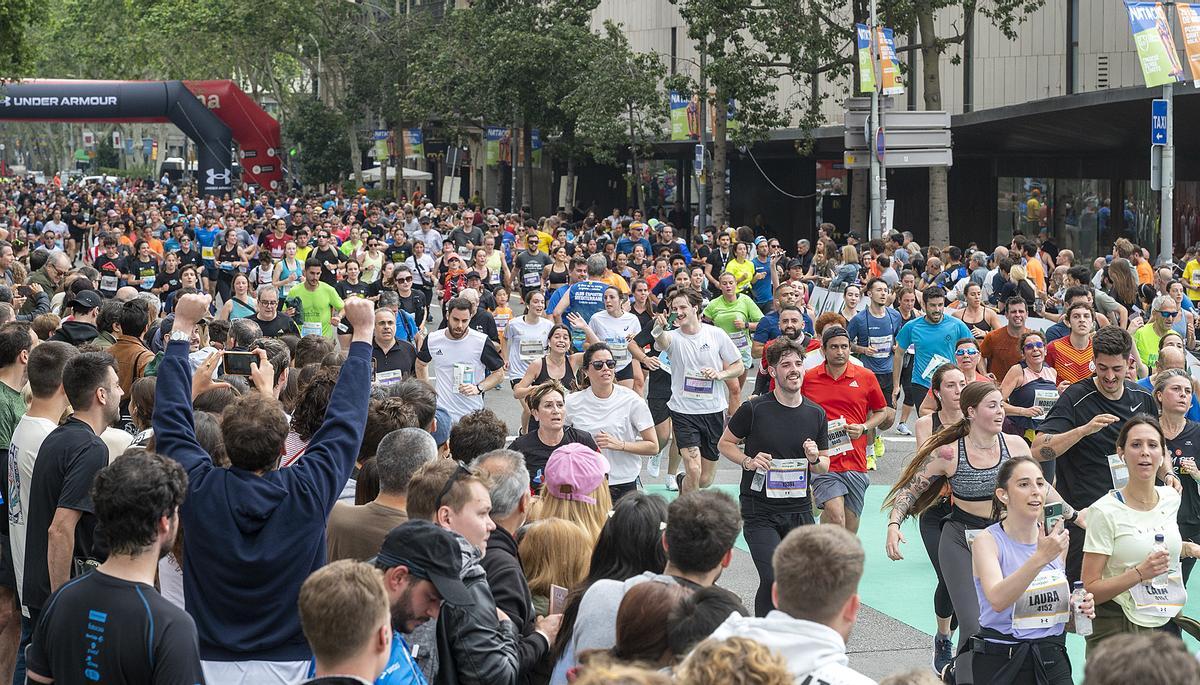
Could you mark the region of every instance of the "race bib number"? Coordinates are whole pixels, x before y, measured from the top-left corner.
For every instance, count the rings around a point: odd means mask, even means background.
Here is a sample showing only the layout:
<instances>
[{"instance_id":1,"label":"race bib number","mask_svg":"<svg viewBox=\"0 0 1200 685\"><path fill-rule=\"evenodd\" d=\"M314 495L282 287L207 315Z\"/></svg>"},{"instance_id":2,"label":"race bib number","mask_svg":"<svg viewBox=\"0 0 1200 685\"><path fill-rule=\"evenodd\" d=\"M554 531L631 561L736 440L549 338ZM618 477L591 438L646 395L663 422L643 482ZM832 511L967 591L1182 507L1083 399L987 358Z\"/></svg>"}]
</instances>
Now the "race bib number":
<instances>
[{"instance_id":1,"label":"race bib number","mask_svg":"<svg viewBox=\"0 0 1200 685\"><path fill-rule=\"evenodd\" d=\"M144 290L150 290L154 287L155 283L155 276L147 276L142 278L141 288Z\"/></svg>"},{"instance_id":2,"label":"race bib number","mask_svg":"<svg viewBox=\"0 0 1200 685\"><path fill-rule=\"evenodd\" d=\"M540 273L534 272L528 272L523 275L522 281L525 288L535 288L539 286L541 281L541 277Z\"/></svg>"},{"instance_id":3,"label":"race bib number","mask_svg":"<svg viewBox=\"0 0 1200 685\"><path fill-rule=\"evenodd\" d=\"M102 275L100 279L100 286L103 291L114 291L118 289L118 277L111 275Z\"/></svg>"},{"instance_id":4,"label":"race bib number","mask_svg":"<svg viewBox=\"0 0 1200 685\"><path fill-rule=\"evenodd\" d=\"M935 354L930 361L922 373L921 378L926 380L930 380L937 369L946 364L952 363L951 360L941 355Z\"/></svg>"},{"instance_id":5,"label":"race bib number","mask_svg":"<svg viewBox=\"0 0 1200 685\"><path fill-rule=\"evenodd\" d=\"M1129 483L1129 475L1128 468L1120 455L1116 454L1109 454L1107 459L1112 479L1114 489L1120 489Z\"/></svg>"},{"instance_id":6,"label":"race bib number","mask_svg":"<svg viewBox=\"0 0 1200 685\"><path fill-rule=\"evenodd\" d=\"M202 246L201 251L201 255L204 260L208 260L210 261L214 259L214 248L211 246Z\"/></svg>"},{"instance_id":7,"label":"race bib number","mask_svg":"<svg viewBox=\"0 0 1200 685\"><path fill-rule=\"evenodd\" d=\"M380 385L388 385L400 382L403 379L402 370L394 370L392 371L380 372L375 374L375 384Z\"/></svg>"},{"instance_id":8,"label":"race bib number","mask_svg":"<svg viewBox=\"0 0 1200 685\"><path fill-rule=\"evenodd\" d=\"M1024 592L1013 607L1012 616L1013 628L1027 630L1044 628L1067 622L1070 616L1069 587L1065 572L1059 569L1045 569L1040 572Z\"/></svg>"},{"instance_id":9,"label":"race bib number","mask_svg":"<svg viewBox=\"0 0 1200 685\"><path fill-rule=\"evenodd\" d=\"M455 387L462 385L472 385L476 383L475 374L475 369L474 365L465 363L453 363L453 376Z\"/></svg>"},{"instance_id":10,"label":"race bib number","mask_svg":"<svg viewBox=\"0 0 1200 685\"><path fill-rule=\"evenodd\" d=\"M613 358L619 365L630 359L630 354L628 348L628 343L622 338L615 338L607 341L609 347Z\"/></svg>"},{"instance_id":11,"label":"race bib number","mask_svg":"<svg viewBox=\"0 0 1200 685\"><path fill-rule=\"evenodd\" d=\"M1179 569L1172 568L1168 573L1168 578L1165 588L1154 587L1152 583L1139 583L1133 586L1129 591L1134 604L1135 613L1146 618L1152 619L1164 617L1172 617L1180 613L1187 599L1187 594Z\"/></svg>"},{"instance_id":12,"label":"race bib number","mask_svg":"<svg viewBox=\"0 0 1200 685\"><path fill-rule=\"evenodd\" d=\"M729 334L730 339L731 339L736 347L739 351L750 348L750 341L746 330L740 330Z\"/></svg>"},{"instance_id":13,"label":"race bib number","mask_svg":"<svg viewBox=\"0 0 1200 685\"><path fill-rule=\"evenodd\" d=\"M321 323L317 322L305 322L302 326L301 331L302 337L310 335L323 335L323 328Z\"/></svg>"},{"instance_id":14,"label":"race bib number","mask_svg":"<svg viewBox=\"0 0 1200 685\"><path fill-rule=\"evenodd\" d=\"M872 350L871 357L879 359L887 358L891 355L892 347L892 335L884 336L870 336L868 345Z\"/></svg>"},{"instance_id":15,"label":"race bib number","mask_svg":"<svg viewBox=\"0 0 1200 685\"><path fill-rule=\"evenodd\" d=\"M498 332L503 335L506 330L508 323L512 316L505 314L501 314L494 317Z\"/></svg>"},{"instance_id":16,"label":"race bib number","mask_svg":"<svg viewBox=\"0 0 1200 685\"><path fill-rule=\"evenodd\" d=\"M1191 285L1195 288L1200 288L1200 270L1196 270L1198 271L1193 271L1191 278Z\"/></svg>"},{"instance_id":17,"label":"race bib number","mask_svg":"<svg viewBox=\"0 0 1200 685\"><path fill-rule=\"evenodd\" d=\"M713 396L715 389L715 381L700 375L687 374L684 379L683 388L683 393L685 396L699 399L707 399Z\"/></svg>"},{"instance_id":18,"label":"race bib number","mask_svg":"<svg viewBox=\"0 0 1200 685\"><path fill-rule=\"evenodd\" d=\"M847 423L845 419L839 418L828 422L829 455L841 454L853 450L853 446L847 430Z\"/></svg>"},{"instance_id":19,"label":"race bib number","mask_svg":"<svg viewBox=\"0 0 1200 685\"><path fill-rule=\"evenodd\" d=\"M543 357L545 353L545 346L540 340L520 340L518 348L519 350L519 358L524 362L529 363Z\"/></svg>"},{"instance_id":20,"label":"race bib number","mask_svg":"<svg viewBox=\"0 0 1200 685\"><path fill-rule=\"evenodd\" d=\"M765 495L769 498L799 498L807 496L808 484L808 459L791 459L789 460L773 460L766 478Z\"/></svg>"},{"instance_id":21,"label":"race bib number","mask_svg":"<svg viewBox=\"0 0 1200 685\"><path fill-rule=\"evenodd\" d=\"M1052 408L1059 398L1059 391L1051 389L1035 390L1034 407L1040 408L1044 411L1041 417L1036 417L1040 420L1049 414Z\"/></svg>"},{"instance_id":22,"label":"race bib number","mask_svg":"<svg viewBox=\"0 0 1200 685\"><path fill-rule=\"evenodd\" d=\"M499 285L501 280L499 272L492 272L489 277L489 283L492 285Z\"/></svg>"}]
</instances>

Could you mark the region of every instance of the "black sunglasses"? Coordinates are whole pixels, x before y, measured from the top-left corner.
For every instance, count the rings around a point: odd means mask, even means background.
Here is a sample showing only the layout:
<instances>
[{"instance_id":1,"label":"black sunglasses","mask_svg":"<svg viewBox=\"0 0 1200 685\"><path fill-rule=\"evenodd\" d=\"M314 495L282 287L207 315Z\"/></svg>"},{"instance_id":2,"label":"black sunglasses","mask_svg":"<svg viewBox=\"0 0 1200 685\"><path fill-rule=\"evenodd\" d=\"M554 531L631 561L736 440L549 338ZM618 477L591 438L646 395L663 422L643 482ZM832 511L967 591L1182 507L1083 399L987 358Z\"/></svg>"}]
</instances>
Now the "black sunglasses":
<instances>
[{"instance_id":1,"label":"black sunglasses","mask_svg":"<svg viewBox=\"0 0 1200 685\"><path fill-rule=\"evenodd\" d=\"M436 499L434 508L435 512L442 506L442 501L449 493L455 483L464 478L472 475L470 470L459 461L455 470L451 475Z\"/></svg>"},{"instance_id":2,"label":"black sunglasses","mask_svg":"<svg viewBox=\"0 0 1200 685\"><path fill-rule=\"evenodd\" d=\"M615 369L617 362L610 359L601 361L597 360L590 362L591 368L598 371L606 367L610 369Z\"/></svg>"}]
</instances>

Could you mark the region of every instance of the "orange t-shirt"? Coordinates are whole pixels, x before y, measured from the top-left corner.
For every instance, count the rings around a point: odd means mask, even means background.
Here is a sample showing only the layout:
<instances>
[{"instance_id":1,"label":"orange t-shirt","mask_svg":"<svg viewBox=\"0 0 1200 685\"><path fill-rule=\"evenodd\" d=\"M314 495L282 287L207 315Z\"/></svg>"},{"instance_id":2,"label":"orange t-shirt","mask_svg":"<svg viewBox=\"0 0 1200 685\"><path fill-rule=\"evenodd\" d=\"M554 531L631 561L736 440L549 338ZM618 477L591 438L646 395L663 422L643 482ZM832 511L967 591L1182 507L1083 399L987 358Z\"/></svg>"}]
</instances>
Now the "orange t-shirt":
<instances>
[{"instance_id":1,"label":"orange t-shirt","mask_svg":"<svg viewBox=\"0 0 1200 685\"><path fill-rule=\"evenodd\" d=\"M1027 275L1034 284L1038 292L1042 293L1046 292L1046 284L1045 271L1039 257L1028 257L1025 267Z\"/></svg>"},{"instance_id":2,"label":"orange t-shirt","mask_svg":"<svg viewBox=\"0 0 1200 685\"><path fill-rule=\"evenodd\" d=\"M1153 270L1147 259L1142 259L1138 264L1136 268L1139 284L1153 284L1154 273Z\"/></svg>"},{"instance_id":3,"label":"orange t-shirt","mask_svg":"<svg viewBox=\"0 0 1200 685\"><path fill-rule=\"evenodd\" d=\"M1082 350L1074 348L1068 335L1050 342L1047 347L1045 363L1055 369L1058 382L1074 383L1092 376L1094 372L1092 344L1090 338L1086 348Z\"/></svg>"}]
</instances>

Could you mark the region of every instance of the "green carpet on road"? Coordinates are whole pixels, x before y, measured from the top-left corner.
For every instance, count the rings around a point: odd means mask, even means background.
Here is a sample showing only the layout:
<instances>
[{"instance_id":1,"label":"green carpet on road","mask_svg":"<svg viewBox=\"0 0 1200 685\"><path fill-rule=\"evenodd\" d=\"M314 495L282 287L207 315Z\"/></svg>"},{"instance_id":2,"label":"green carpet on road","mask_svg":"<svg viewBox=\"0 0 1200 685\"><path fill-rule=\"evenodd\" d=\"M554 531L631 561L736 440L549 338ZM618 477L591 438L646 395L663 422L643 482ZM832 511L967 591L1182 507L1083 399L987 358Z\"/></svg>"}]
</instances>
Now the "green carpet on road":
<instances>
[{"instance_id":1,"label":"green carpet on road","mask_svg":"<svg viewBox=\"0 0 1200 685\"><path fill-rule=\"evenodd\" d=\"M911 519L904 524L903 531L906 541L901 550L904 560L891 561L885 554L887 515L879 509L890 486L879 485L868 488L859 536L867 553L864 576L859 588L860 596L865 605L932 636L937 628L932 605L937 581L919 534L916 519ZM1067 645L1076 684L1083 680L1085 646L1083 638L1068 632ZM1200 618L1200 592L1191 592L1184 614ZM677 493L667 491L660 483L645 486L646 491L674 499ZM721 490L736 498L738 494L738 485L720 485L712 488ZM1185 637L1189 648L1194 654L1200 645L1190 637ZM749 549L740 534L735 546L746 553Z\"/></svg>"}]
</instances>

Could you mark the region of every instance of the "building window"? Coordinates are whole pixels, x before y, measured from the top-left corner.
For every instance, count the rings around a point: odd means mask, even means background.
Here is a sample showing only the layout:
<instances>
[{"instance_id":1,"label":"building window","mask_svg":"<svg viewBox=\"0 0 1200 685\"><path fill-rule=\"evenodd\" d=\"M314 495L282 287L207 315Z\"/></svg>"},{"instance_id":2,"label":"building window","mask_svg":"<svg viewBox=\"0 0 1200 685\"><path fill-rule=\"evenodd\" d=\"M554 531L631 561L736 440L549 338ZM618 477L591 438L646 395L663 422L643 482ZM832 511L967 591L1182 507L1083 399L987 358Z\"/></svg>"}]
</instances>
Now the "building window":
<instances>
[{"instance_id":1,"label":"building window","mask_svg":"<svg viewBox=\"0 0 1200 685\"><path fill-rule=\"evenodd\" d=\"M997 244L1007 245L1018 232L1027 237L1036 237L1041 230L1045 229L1049 238L1061 249L1069 249L1074 253L1077 263L1088 263L1097 256L1106 252L1104 245L1110 246L1117 236L1112 233L1109 208L1110 196L1110 182L1104 179L1044 178L1040 177L999 177L997 187Z\"/></svg>"}]
</instances>

